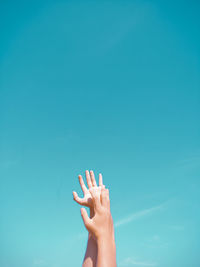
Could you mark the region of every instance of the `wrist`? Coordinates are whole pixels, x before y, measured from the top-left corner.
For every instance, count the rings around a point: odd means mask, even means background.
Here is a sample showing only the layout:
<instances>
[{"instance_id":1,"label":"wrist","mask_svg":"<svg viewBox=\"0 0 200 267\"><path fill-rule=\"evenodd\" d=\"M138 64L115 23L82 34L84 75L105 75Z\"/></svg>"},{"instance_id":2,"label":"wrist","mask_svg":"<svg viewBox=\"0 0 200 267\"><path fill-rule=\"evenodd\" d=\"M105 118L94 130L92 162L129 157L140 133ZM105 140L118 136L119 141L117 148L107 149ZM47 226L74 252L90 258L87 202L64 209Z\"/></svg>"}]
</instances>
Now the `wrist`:
<instances>
[{"instance_id":1,"label":"wrist","mask_svg":"<svg viewBox=\"0 0 200 267\"><path fill-rule=\"evenodd\" d=\"M98 245L99 244L110 242L108 243L112 244L116 244L115 243L114 228L112 231L107 233L103 233L96 237Z\"/></svg>"},{"instance_id":2,"label":"wrist","mask_svg":"<svg viewBox=\"0 0 200 267\"><path fill-rule=\"evenodd\" d=\"M98 234L96 236L97 241L99 240L101 243L101 240L108 240L115 241L114 228L114 226L113 221L111 216L111 220L109 224L110 225L106 225L108 226L100 229L98 230L100 230Z\"/></svg>"}]
</instances>

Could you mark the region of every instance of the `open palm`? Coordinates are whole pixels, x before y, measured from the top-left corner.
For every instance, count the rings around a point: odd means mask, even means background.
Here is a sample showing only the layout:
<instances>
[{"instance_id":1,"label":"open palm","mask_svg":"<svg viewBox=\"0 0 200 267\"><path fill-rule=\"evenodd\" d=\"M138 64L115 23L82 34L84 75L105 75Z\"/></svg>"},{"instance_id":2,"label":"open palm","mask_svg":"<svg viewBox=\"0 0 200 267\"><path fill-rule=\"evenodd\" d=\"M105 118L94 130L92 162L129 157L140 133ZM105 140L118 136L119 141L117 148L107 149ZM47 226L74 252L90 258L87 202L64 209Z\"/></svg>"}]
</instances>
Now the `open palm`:
<instances>
[{"instance_id":1,"label":"open palm","mask_svg":"<svg viewBox=\"0 0 200 267\"><path fill-rule=\"evenodd\" d=\"M103 175L99 174L99 185L98 187L95 179L94 172L86 170L87 171L85 171L88 188L86 186L81 175L77 176L79 177L79 182L84 195L83 198L80 198L77 193L78 192L73 191L74 200L79 204L83 206L90 207L90 208L94 206L93 205L92 197L89 190L91 188L93 188L97 194L101 195L101 189L104 188L102 176Z\"/></svg>"}]
</instances>

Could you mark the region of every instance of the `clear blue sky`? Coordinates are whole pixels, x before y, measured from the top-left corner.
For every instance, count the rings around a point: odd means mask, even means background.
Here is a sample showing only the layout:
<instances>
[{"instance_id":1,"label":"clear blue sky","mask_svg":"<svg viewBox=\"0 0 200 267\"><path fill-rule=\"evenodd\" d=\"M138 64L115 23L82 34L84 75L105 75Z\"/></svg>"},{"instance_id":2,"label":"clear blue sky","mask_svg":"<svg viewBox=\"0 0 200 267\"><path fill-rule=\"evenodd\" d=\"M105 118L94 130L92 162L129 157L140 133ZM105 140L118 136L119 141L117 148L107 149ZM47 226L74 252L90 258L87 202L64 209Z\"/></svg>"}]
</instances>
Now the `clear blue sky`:
<instances>
[{"instance_id":1,"label":"clear blue sky","mask_svg":"<svg viewBox=\"0 0 200 267\"><path fill-rule=\"evenodd\" d=\"M102 172L105 184L110 188L112 214L115 222L118 266L135 267L151 266L166 267L200 267L199 249L200 245L200 215L199 211L200 191L200 40L199 35L200 21L199 17L200 7L199 1L35 1L0 1L0 26L1 30L0 53L0 267L80 267L84 255L87 238L80 214L80 207L73 201L72 190L80 191L77 176L92 168L96 176Z\"/></svg>"}]
</instances>

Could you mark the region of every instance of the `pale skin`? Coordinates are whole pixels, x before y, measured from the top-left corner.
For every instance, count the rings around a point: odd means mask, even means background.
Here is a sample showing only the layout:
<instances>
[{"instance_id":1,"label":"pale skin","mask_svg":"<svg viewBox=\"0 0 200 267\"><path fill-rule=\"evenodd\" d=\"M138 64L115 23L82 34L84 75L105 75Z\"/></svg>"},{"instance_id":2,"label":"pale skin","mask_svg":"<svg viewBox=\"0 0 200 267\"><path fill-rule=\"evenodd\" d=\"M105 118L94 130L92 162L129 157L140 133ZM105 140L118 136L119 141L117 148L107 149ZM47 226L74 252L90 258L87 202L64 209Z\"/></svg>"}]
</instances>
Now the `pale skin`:
<instances>
[{"instance_id":1,"label":"pale skin","mask_svg":"<svg viewBox=\"0 0 200 267\"><path fill-rule=\"evenodd\" d=\"M87 247L82 267L116 267L116 251L114 235L114 229L113 222L110 210L109 190L104 187L101 173L99 176L99 185L97 185L93 171L85 171L88 188L85 185L83 179L81 175L79 175L79 180L84 196L83 198L79 198L77 193L73 191L74 200L81 205L85 206L90 208L90 217L89 217L85 208L81 208L81 215L85 226L89 234Z\"/></svg>"}]
</instances>

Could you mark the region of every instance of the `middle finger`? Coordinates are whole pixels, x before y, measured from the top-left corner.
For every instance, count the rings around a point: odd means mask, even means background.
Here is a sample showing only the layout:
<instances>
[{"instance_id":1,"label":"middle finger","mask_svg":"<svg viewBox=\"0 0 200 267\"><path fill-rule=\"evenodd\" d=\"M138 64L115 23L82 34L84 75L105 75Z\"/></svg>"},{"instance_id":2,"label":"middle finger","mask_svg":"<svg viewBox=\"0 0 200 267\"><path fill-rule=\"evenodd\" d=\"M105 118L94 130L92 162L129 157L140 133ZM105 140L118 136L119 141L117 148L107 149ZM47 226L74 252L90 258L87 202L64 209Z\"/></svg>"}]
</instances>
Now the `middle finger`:
<instances>
[{"instance_id":1,"label":"middle finger","mask_svg":"<svg viewBox=\"0 0 200 267\"><path fill-rule=\"evenodd\" d=\"M97 186L94 174L94 173L91 169L90 174L93 187L96 187Z\"/></svg>"},{"instance_id":2,"label":"middle finger","mask_svg":"<svg viewBox=\"0 0 200 267\"><path fill-rule=\"evenodd\" d=\"M92 184L89 172L87 169L85 173L86 173L86 178L88 186L88 188L91 188L92 186Z\"/></svg>"}]
</instances>

